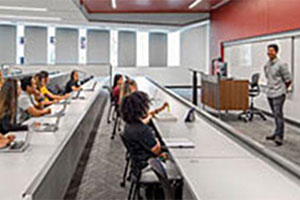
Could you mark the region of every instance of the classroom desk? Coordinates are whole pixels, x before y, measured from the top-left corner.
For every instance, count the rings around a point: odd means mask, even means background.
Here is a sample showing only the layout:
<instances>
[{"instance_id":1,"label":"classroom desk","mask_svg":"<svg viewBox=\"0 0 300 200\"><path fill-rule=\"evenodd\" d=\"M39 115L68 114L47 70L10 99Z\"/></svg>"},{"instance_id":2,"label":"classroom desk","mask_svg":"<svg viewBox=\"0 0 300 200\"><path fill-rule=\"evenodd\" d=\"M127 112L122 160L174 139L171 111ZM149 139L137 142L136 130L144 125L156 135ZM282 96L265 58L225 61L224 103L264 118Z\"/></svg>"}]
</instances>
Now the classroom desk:
<instances>
[{"instance_id":1,"label":"classroom desk","mask_svg":"<svg viewBox=\"0 0 300 200\"><path fill-rule=\"evenodd\" d=\"M193 195L195 199L214 200L281 200L300 200L300 181L273 163L247 148L240 142L230 138L213 124L197 113L195 123L185 123L184 119L190 107L189 107L181 101L167 93L168 89L163 89L145 78L136 78L139 89L148 93L150 97L154 97L154 107L160 106L164 101L168 101L171 108L171 112L179 119L175 122L167 122L159 121L154 119L153 122L163 141L167 138L187 138L197 146L193 149L175 149L169 148L169 151L184 179L185 183Z\"/></svg>"},{"instance_id":2,"label":"classroom desk","mask_svg":"<svg viewBox=\"0 0 300 200\"><path fill-rule=\"evenodd\" d=\"M85 96L86 99L82 100L81 99L73 100L68 104L64 116L60 119L59 128L56 132L33 132L29 147L23 153L0 153L0 176L1 184L0 189L1 199L62 199L75 170L80 157L91 132L95 124L98 124L97 120L101 114L107 98L107 93L103 92L101 82L99 82L94 92L81 91L81 96ZM40 118L32 118L26 123L39 122L55 122L49 117L45 116ZM56 104L50 107L55 111L60 110L63 105ZM92 82L90 81L83 86L83 88L91 88ZM22 132L15 133L17 139L22 136Z\"/></svg>"}]
</instances>

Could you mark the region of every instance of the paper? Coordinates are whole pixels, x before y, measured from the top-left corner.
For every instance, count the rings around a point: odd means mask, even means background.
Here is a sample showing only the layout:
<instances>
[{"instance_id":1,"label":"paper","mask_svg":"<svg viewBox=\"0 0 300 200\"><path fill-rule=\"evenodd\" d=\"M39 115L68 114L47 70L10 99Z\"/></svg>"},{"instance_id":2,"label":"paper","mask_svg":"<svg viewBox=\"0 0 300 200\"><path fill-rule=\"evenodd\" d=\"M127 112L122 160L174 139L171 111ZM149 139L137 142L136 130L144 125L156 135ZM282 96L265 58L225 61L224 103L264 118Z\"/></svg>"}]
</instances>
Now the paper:
<instances>
[{"instance_id":1,"label":"paper","mask_svg":"<svg viewBox=\"0 0 300 200\"><path fill-rule=\"evenodd\" d=\"M156 115L156 119L159 121L177 121L177 117L170 112L161 112L163 113L158 113L160 114Z\"/></svg>"},{"instance_id":2,"label":"paper","mask_svg":"<svg viewBox=\"0 0 300 200\"><path fill-rule=\"evenodd\" d=\"M190 139L184 138L166 138L165 141L165 145L170 148L193 148L195 147L194 143L189 140Z\"/></svg>"}]
</instances>

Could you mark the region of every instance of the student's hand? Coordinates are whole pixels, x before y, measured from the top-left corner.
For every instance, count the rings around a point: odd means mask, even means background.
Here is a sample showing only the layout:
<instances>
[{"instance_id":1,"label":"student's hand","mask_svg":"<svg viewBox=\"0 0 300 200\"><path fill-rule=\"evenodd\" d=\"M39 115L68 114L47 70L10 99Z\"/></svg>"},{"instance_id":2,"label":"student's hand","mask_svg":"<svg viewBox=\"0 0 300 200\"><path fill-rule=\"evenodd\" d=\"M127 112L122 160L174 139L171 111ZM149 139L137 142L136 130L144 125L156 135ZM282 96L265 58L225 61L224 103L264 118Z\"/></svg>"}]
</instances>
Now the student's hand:
<instances>
[{"instance_id":1,"label":"student's hand","mask_svg":"<svg viewBox=\"0 0 300 200\"><path fill-rule=\"evenodd\" d=\"M51 109L50 108L46 108L45 110L45 114L51 114Z\"/></svg>"},{"instance_id":2,"label":"student's hand","mask_svg":"<svg viewBox=\"0 0 300 200\"><path fill-rule=\"evenodd\" d=\"M167 102L165 102L162 107L162 110L168 108L169 107L169 103Z\"/></svg>"},{"instance_id":3,"label":"student's hand","mask_svg":"<svg viewBox=\"0 0 300 200\"><path fill-rule=\"evenodd\" d=\"M64 95L64 99L66 99L70 97L70 93L68 93Z\"/></svg>"},{"instance_id":4,"label":"student's hand","mask_svg":"<svg viewBox=\"0 0 300 200\"><path fill-rule=\"evenodd\" d=\"M160 154L159 157L164 159L165 160L169 159L168 153L164 152Z\"/></svg>"},{"instance_id":5,"label":"student's hand","mask_svg":"<svg viewBox=\"0 0 300 200\"><path fill-rule=\"evenodd\" d=\"M41 126L41 123L39 122L35 122L34 121L33 126L37 128Z\"/></svg>"},{"instance_id":6,"label":"student's hand","mask_svg":"<svg viewBox=\"0 0 300 200\"><path fill-rule=\"evenodd\" d=\"M11 134L7 135L6 137L9 141L9 143L15 140L16 136L15 138L15 135Z\"/></svg>"}]
</instances>

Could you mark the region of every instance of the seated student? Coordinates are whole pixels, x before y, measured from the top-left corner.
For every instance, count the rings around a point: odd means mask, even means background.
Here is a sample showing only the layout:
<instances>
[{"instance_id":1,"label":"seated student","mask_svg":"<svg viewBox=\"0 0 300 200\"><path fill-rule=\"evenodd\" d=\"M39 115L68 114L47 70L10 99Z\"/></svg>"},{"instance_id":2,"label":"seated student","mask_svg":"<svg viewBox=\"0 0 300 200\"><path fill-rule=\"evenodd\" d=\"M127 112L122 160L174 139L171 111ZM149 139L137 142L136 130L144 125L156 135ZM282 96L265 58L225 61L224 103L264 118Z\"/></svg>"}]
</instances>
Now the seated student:
<instances>
[{"instance_id":1,"label":"seated student","mask_svg":"<svg viewBox=\"0 0 300 200\"><path fill-rule=\"evenodd\" d=\"M74 71L71 72L71 77L69 78L71 78L67 83L65 89L65 93L71 93L73 91L77 91L81 90L81 87L79 81L79 77L78 72L74 70Z\"/></svg>"},{"instance_id":2,"label":"seated student","mask_svg":"<svg viewBox=\"0 0 300 200\"><path fill-rule=\"evenodd\" d=\"M141 169L147 166L147 160L154 155L158 156L167 157L165 153L162 153L160 141L154 136L153 130L147 125L148 121L143 119L149 119L149 105L150 101L147 94L143 92L133 92L131 95L125 97L122 103L121 110L121 115L123 119L126 123L124 131L124 136L126 139L131 152L136 152L132 157L140 169Z\"/></svg>"},{"instance_id":3,"label":"seated student","mask_svg":"<svg viewBox=\"0 0 300 200\"><path fill-rule=\"evenodd\" d=\"M17 80L9 79L7 79L4 83L2 88L0 92L0 132L4 135L11 131L24 131L28 130L28 126L26 125L19 124L15 121L17 121L17 109L18 97L21 93L21 89L19 84Z\"/></svg>"},{"instance_id":4,"label":"seated student","mask_svg":"<svg viewBox=\"0 0 300 200\"><path fill-rule=\"evenodd\" d=\"M137 84L134 80L130 79L127 79L124 83L121 89L120 94L119 104L121 104L122 101L124 97L125 97L138 90Z\"/></svg>"},{"instance_id":5,"label":"seated student","mask_svg":"<svg viewBox=\"0 0 300 200\"><path fill-rule=\"evenodd\" d=\"M21 94L19 98L18 104L19 108L20 108L31 116L35 117L39 117L51 113L51 109L49 108L43 109L39 103L34 100L34 96L37 92L35 79L32 77L27 77L21 80L21 86L22 90Z\"/></svg>"},{"instance_id":6,"label":"seated student","mask_svg":"<svg viewBox=\"0 0 300 200\"><path fill-rule=\"evenodd\" d=\"M47 88L47 84L48 84L50 80L48 72L44 71L42 71L39 73L41 84L41 90L40 88L41 93L45 96L45 102L48 102L52 100L58 100L58 101L66 99L70 96L70 94L60 95L56 95L50 92Z\"/></svg>"},{"instance_id":7,"label":"seated student","mask_svg":"<svg viewBox=\"0 0 300 200\"><path fill-rule=\"evenodd\" d=\"M116 74L114 78L114 82L112 90L112 94L114 101L117 104L115 105L119 105L120 93L123 82L123 76L119 74Z\"/></svg>"}]
</instances>

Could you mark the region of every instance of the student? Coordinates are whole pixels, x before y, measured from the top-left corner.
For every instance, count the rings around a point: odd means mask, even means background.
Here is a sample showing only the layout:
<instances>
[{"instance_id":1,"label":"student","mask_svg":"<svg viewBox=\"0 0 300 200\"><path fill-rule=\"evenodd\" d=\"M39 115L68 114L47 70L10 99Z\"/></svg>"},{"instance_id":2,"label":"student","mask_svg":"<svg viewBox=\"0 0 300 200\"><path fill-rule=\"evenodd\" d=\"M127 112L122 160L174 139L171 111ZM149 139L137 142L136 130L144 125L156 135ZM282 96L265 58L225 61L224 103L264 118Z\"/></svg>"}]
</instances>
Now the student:
<instances>
[{"instance_id":1,"label":"student","mask_svg":"<svg viewBox=\"0 0 300 200\"><path fill-rule=\"evenodd\" d=\"M79 77L78 72L74 70L74 71L71 72L71 77L69 78L71 78L67 83L65 89L65 93L71 93L73 91L77 91L81 90L81 87L79 81Z\"/></svg>"},{"instance_id":2,"label":"student","mask_svg":"<svg viewBox=\"0 0 300 200\"><path fill-rule=\"evenodd\" d=\"M160 141L155 137L152 129L147 124L144 119L149 117L149 105L150 101L146 93L137 91L128 96L125 97L122 103L121 110L121 115L123 119L126 123L124 131L124 136L126 139L131 152L136 152L132 157L140 169L141 169L147 166L147 160L154 155L158 156L167 157L165 153L162 153Z\"/></svg>"},{"instance_id":3,"label":"student","mask_svg":"<svg viewBox=\"0 0 300 200\"><path fill-rule=\"evenodd\" d=\"M112 90L112 94L114 101L117 104L115 105L119 105L120 93L122 87L123 81L123 76L119 74L116 74L114 78L114 82Z\"/></svg>"},{"instance_id":4,"label":"student","mask_svg":"<svg viewBox=\"0 0 300 200\"><path fill-rule=\"evenodd\" d=\"M124 97L125 97L138 90L137 84L134 80L130 79L127 79L124 83L120 92L120 98L119 103L120 105L122 101Z\"/></svg>"},{"instance_id":5,"label":"student","mask_svg":"<svg viewBox=\"0 0 300 200\"><path fill-rule=\"evenodd\" d=\"M264 67L264 70L267 81L267 92L266 92L269 104L274 116L276 126L274 134L266 137L267 140L273 140L278 146L283 144L284 134L284 119L283 108L287 92L292 82L292 77L288 69L287 64L282 62L277 56L279 49L278 45L274 44L268 45L268 52L269 60Z\"/></svg>"},{"instance_id":6,"label":"student","mask_svg":"<svg viewBox=\"0 0 300 200\"><path fill-rule=\"evenodd\" d=\"M34 96L37 92L35 79L32 77L27 77L21 80L21 86L22 90L21 94L19 98L19 104L18 102L19 108L20 108L31 116L35 117L39 117L51 113L51 109L49 108L43 109L41 104L38 102L36 102Z\"/></svg>"},{"instance_id":7,"label":"student","mask_svg":"<svg viewBox=\"0 0 300 200\"><path fill-rule=\"evenodd\" d=\"M52 100L58 100L58 101L66 99L70 96L70 94L66 94L61 96L62 95L56 95L52 93L47 89L47 85L50 81L49 75L48 72L44 71L41 71L39 74L40 78L41 90L40 88L41 93L45 96L45 102L48 102Z\"/></svg>"},{"instance_id":8,"label":"student","mask_svg":"<svg viewBox=\"0 0 300 200\"><path fill-rule=\"evenodd\" d=\"M29 126L25 125L17 124L16 120L17 116L17 111L18 97L21 93L21 89L19 84L17 80L9 79L7 79L3 85L3 86L0 92L0 132L4 135L11 131L27 131Z\"/></svg>"}]
</instances>

